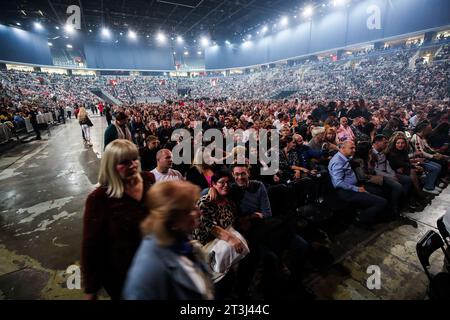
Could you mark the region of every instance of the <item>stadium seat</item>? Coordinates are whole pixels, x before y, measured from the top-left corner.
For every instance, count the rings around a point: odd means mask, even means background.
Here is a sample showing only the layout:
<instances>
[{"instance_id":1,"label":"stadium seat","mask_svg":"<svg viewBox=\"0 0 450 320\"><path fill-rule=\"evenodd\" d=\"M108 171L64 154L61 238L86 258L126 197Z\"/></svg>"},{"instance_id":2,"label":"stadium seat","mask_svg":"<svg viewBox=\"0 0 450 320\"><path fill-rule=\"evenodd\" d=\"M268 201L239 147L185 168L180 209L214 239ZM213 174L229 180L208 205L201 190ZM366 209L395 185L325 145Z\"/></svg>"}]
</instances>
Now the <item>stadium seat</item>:
<instances>
[{"instance_id":1,"label":"stadium seat","mask_svg":"<svg viewBox=\"0 0 450 320\"><path fill-rule=\"evenodd\" d=\"M416 249L418 257L430 282L429 285L429 298L433 300L450 300L450 273L446 272L440 272L434 275L430 274L430 256L440 248L448 261L449 257L445 249L444 243L438 233L431 230L424 235L416 245Z\"/></svg>"}]
</instances>

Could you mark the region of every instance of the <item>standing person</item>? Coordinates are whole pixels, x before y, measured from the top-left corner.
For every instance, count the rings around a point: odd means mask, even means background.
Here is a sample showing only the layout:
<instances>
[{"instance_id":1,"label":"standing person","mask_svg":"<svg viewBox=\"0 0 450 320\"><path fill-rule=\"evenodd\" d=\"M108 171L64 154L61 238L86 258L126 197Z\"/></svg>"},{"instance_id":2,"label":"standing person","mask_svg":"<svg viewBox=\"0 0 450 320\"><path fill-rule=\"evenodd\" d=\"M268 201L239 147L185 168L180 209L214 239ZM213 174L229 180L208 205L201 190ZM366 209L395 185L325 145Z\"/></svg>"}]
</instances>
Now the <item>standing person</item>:
<instances>
[{"instance_id":1,"label":"standing person","mask_svg":"<svg viewBox=\"0 0 450 320\"><path fill-rule=\"evenodd\" d=\"M79 107L76 105L74 109L74 115L77 120L79 112Z\"/></svg>"},{"instance_id":2,"label":"standing person","mask_svg":"<svg viewBox=\"0 0 450 320\"><path fill-rule=\"evenodd\" d=\"M85 144L89 146L93 146L90 140L90 129L93 125L90 119L89 118L87 113L84 107L81 107L78 116L78 120L82 130Z\"/></svg>"},{"instance_id":3,"label":"standing person","mask_svg":"<svg viewBox=\"0 0 450 320\"><path fill-rule=\"evenodd\" d=\"M103 116L104 107L102 102L100 101L98 104L98 109L101 117L102 116Z\"/></svg>"},{"instance_id":4,"label":"standing person","mask_svg":"<svg viewBox=\"0 0 450 320\"><path fill-rule=\"evenodd\" d=\"M72 112L72 108L70 106L66 106L65 110L66 110L67 115L67 119L71 119Z\"/></svg>"},{"instance_id":5,"label":"standing person","mask_svg":"<svg viewBox=\"0 0 450 320\"><path fill-rule=\"evenodd\" d=\"M198 187L188 182L165 181L154 185L146 195L146 203L149 214L142 225L144 233L147 235L142 242L135 256L127 277L123 293L123 298L129 300L213 300L213 287L208 270L199 247L193 245L190 239L191 233L198 227L200 219L200 212L196 202L199 198L200 192Z\"/></svg>"},{"instance_id":6,"label":"standing person","mask_svg":"<svg viewBox=\"0 0 450 320\"><path fill-rule=\"evenodd\" d=\"M36 135L36 140L40 140L42 139L41 136L39 126L37 122L37 118L38 112L36 107L33 107L29 112L29 114L30 122Z\"/></svg>"},{"instance_id":7,"label":"standing person","mask_svg":"<svg viewBox=\"0 0 450 320\"><path fill-rule=\"evenodd\" d=\"M148 136L146 139L146 146L140 149L140 153L142 169L144 171L151 171L157 166L156 155L159 149L159 140L154 136Z\"/></svg>"},{"instance_id":8,"label":"standing person","mask_svg":"<svg viewBox=\"0 0 450 320\"><path fill-rule=\"evenodd\" d=\"M107 105L104 110L106 119L108 126L110 126L112 121L112 114L111 109L109 105Z\"/></svg>"},{"instance_id":9,"label":"standing person","mask_svg":"<svg viewBox=\"0 0 450 320\"><path fill-rule=\"evenodd\" d=\"M123 112L119 112L116 116L114 124L109 125L105 132L104 138L104 142L105 148L111 142L117 139L124 139L132 141L132 137L131 132L128 126L128 119L127 115Z\"/></svg>"},{"instance_id":10,"label":"standing person","mask_svg":"<svg viewBox=\"0 0 450 320\"><path fill-rule=\"evenodd\" d=\"M81 263L84 282L84 289L88 299L95 300L100 289L104 288L111 298L116 300L120 298L127 272L141 240L141 235L139 227L147 214L144 204L145 200L145 195L154 181L154 177L148 173L141 173L138 157L138 150L134 144L126 140L116 140L107 146L101 160L99 179L100 186L89 195L86 201L84 217L82 249L82 259Z\"/></svg>"},{"instance_id":11,"label":"standing person","mask_svg":"<svg viewBox=\"0 0 450 320\"><path fill-rule=\"evenodd\" d=\"M58 120L59 123L60 121L61 120L64 125L65 123L65 111L62 105L58 108L59 113Z\"/></svg>"}]
</instances>

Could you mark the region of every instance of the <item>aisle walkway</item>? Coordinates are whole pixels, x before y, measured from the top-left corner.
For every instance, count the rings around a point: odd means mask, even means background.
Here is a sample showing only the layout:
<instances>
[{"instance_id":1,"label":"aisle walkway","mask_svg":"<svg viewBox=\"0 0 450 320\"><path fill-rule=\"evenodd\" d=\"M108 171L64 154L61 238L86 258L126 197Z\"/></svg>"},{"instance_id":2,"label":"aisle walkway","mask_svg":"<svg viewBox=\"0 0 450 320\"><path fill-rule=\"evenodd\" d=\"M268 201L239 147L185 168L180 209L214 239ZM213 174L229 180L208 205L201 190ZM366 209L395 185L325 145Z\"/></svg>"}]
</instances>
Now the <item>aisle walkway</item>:
<instances>
[{"instance_id":1,"label":"aisle walkway","mask_svg":"<svg viewBox=\"0 0 450 320\"><path fill-rule=\"evenodd\" d=\"M94 125L92 132L94 146L88 149L83 145L80 127L77 120L73 119L53 129L50 137L43 133L43 141L34 141L18 146L0 157L0 232L0 296L9 299L78 299L82 297L81 290L67 290L64 272L71 264L79 264L82 215L85 200L88 193L95 188L101 154L103 149L103 135L106 125L105 117L91 116Z\"/></svg>"}]
</instances>

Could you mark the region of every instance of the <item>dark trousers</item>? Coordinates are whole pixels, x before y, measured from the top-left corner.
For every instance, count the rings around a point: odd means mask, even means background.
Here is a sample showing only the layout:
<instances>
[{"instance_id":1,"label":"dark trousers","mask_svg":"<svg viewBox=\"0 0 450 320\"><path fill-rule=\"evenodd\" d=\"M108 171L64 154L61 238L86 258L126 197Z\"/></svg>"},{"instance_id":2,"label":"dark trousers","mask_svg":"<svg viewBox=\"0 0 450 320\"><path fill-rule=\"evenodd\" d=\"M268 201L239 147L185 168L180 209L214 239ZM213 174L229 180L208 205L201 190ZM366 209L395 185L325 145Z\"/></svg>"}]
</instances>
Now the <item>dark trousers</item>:
<instances>
[{"instance_id":1,"label":"dark trousers","mask_svg":"<svg viewBox=\"0 0 450 320\"><path fill-rule=\"evenodd\" d=\"M238 293L239 297L242 298L247 297L249 288L259 264L261 261L262 267L262 283L264 299L275 299L279 297L280 291L278 278L279 272L279 261L277 255L268 247L262 244L249 245L250 252L239 264L238 275L237 273Z\"/></svg>"},{"instance_id":2,"label":"dark trousers","mask_svg":"<svg viewBox=\"0 0 450 320\"><path fill-rule=\"evenodd\" d=\"M31 123L32 126L34 130L36 135L36 139L40 140L41 139L41 135L39 127L37 123Z\"/></svg>"},{"instance_id":3,"label":"dark trousers","mask_svg":"<svg viewBox=\"0 0 450 320\"><path fill-rule=\"evenodd\" d=\"M339 198L345 201L358 206L364 208L361 213L360 218L361 223L368 224L373 223L378 215L380 215L387 205L387 201L383 197L367 192L357 192L340 189L336 190Z\"/></svg>"},{"instance_id":4,"label":"dark trousers","mask_svg":"<svg viewBox=\"0 0 450 320\"><path fill-rule=\"evenodd\" d=\"M412 180L409 176L401 175L398 181L392 178L386 177L383 178L383 186L387 191L389 195L393 211L395 215L398 215L401 205L402 199L406 199L406 197L411 189L412 185Z\"/></svg>"}]
</instances>

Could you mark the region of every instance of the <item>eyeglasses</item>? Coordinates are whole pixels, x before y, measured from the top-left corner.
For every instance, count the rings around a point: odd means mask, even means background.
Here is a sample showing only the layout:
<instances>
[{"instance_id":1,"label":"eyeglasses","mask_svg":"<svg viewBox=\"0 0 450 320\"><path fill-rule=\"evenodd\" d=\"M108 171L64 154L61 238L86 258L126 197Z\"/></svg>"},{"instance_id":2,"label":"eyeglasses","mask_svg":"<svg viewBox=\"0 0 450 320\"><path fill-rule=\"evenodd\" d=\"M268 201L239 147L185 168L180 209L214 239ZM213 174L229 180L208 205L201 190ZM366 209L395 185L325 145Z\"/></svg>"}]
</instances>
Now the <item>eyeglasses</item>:
<instances>
[{"instance_id":1,"label":"eyeglasses","mask_svg":"<svg viewBox=\"0 0 450 320\"><path fill-rule=\"evenodd\" d=\"M217 184L222 186L226 185L230 185L232 183L229 181L219 181L221 180L217 181Z\"/></svg>"},{"instance_id":2,"label":"eyeglasses","mask_svg":"<svg viewBox=\"0 0 450 320\"><path fill-rule=\"evenodd\" d=\"M136 156L136 158L124 160L123 161L119 163L119 165L130 166L139 159Z\"/></svg>"}]
</instances>

